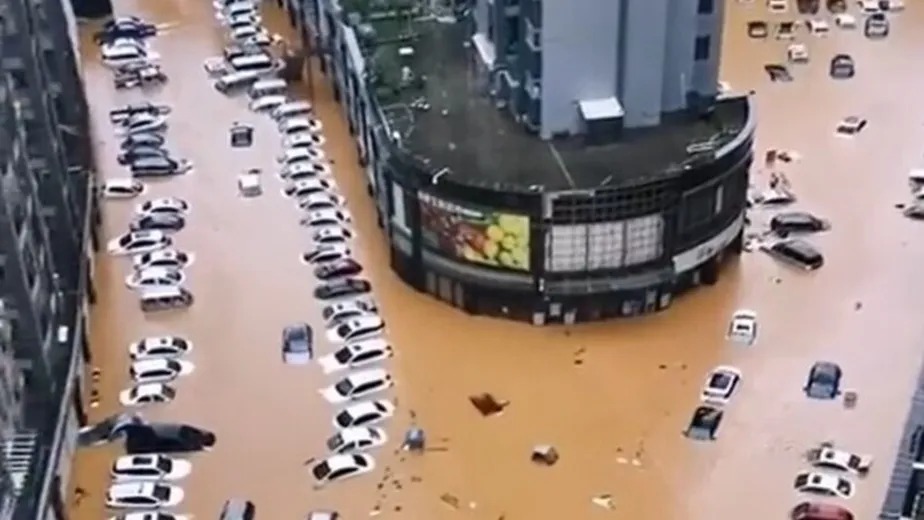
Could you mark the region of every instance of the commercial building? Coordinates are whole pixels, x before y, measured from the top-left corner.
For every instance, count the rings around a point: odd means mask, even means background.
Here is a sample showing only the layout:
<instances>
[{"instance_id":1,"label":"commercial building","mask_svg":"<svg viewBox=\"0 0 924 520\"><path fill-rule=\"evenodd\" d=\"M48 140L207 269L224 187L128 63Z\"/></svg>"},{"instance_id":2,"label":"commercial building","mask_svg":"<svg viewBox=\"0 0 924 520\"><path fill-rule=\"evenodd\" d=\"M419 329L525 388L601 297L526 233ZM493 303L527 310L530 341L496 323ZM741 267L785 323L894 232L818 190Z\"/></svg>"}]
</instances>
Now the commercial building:
<instances>
[{"instance_id":1,"label":"commercial building","mask_svg":"<svg viewBox=\"0 0 924 520\"><path fill-rule=\"evenodd\" d=\"M71 459L83 414L81 380L87 358L87 311L92 292L91 280L92 164L86 103L75 54L76 28L68 4L55 0L28 0L4 3L0 9L0 211L0 444L0 520L64 520Z\"/></svg>"},{"instance_id":2,"label":"commercial building","mask_svg":"<svg viewBox=\"0 0 924 520\"><path fill-rule=\"evenodd\" d=\"M409 284L470 313L502 316L536 323L569 323L652 312L668 307L676 294L689 286L715 283L723 258L740 251L755 122L748 97L720 94L718 78L723 2L668 0L573 0L565 3L536 0L413 1L409 0L282 0L303 35L305 48L318 57L350 122L381 224L391 243L393 269Z\"/></svg>"}]
</instances>

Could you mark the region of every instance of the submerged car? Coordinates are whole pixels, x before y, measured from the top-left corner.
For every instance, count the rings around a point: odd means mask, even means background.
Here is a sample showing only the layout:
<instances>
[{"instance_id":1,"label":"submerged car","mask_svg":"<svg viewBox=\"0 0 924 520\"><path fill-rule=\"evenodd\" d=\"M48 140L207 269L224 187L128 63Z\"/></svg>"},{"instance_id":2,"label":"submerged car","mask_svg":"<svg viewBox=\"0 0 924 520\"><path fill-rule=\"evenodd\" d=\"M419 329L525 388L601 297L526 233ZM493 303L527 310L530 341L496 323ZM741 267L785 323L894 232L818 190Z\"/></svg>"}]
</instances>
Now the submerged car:
<instances>
[{"instance_id":1,"label":"submerged car","mask_svg":"<svg viewBox=\"0 0 924 520\"><path fill-rule=\"evenodd\" d=\"M282 351L283 361L288 364L294 364L303 365L309 363L313 356L313 333L311 328L308 324L302 323L286 326L282 334Z\"/></svg>"},{"instance_id":2,"label":"submerged car","mask_svg":"<svg viewBox=\"0 0 924 520\"><path fill-rule=\"evenodd\" d=\"M141 178L148 177L164 177L185 174L191 170L192 165L188 160L182 159L178 160L162 156L161 157L154 156L150 157L142 157L130 163L130 170L133 176Z\"/></svg>"},{"instance_id":3,"label":"submerged car","mask_svg":"<svg viewBox=\"0 0 924 520\"><path fill-rule=\"evenodd\" d=\"M165 268L181 270L193 264L195 258L194 254L171 248L143 254L135 256L132 263L135 270L142 270L150 268Z\"/></svg>"},{"instance_id":4,"label":"submerged car","mask_svg":"<svg viewBox=\"0 0 924 520\"><path fill-rule=\"evenodd\" d=\"M170 152L166 149L161 147L145 146L137 146L126 150L117 156L117 162L121 165L126 165L143 158L154 157L170 157Z\"/></svg>"},{"instance_id":5,"label":"submerged car","mask_svg":"<svg viewBox=\"0 0 924 520\"><path fill-rule=\"evenodd\" d=\"M154 230L158 230L166 232L173 232L182 230L185 226L186 221L182 215L174 213L152 213L135 217L129 224L130 231Z\"/></svg>"},{"instance_id":6,"label":"submerged car","mask_svg":"<svg viewBox=\"0 0 924 520\"><path fill-rule=\"evenodd\" d=\"M111 466L111 475L114 480L127 481L175 481L183 479L191 473L192 465L189 461L164 455L127 455L119 457Z\"/></svg>"},{"instance_id":7,"label":"submerged car","mask_svg":"<svg viewBox=\"0 0 924 520\"><path fill-rule=\"evenodd\" d=\"M770 221L770 229L776 234L784 237L791 233L811 233L825 231L830 228L828 221L807 212L794 211L775 214Z\"/></svg>"},{"instance_id":8,"label":"submerged car","mask_svg":"<svg viewBox=\"0 0 924 520\"><path fill-rule=\"evenodd\" d=\"M890 29L890 23L885 13L879 13L869 14L864 23L864 34L867 38L874 39L884 38L889 35Z\"/></svg>"},{"instance_id":9,"label":"submerged car","mask_svg":"<svg viewBox=\"0 0 924 520\"><path fill-rule=\"evenodd\" d=\"M144 482L142 483L134 482L132 483L117 483L110 486L106 494L106 506L111 509L149 509L170 508L178 505L184 500L184 491L176 486L157 483Z\"/></svg>"},{"instance_id":10,"label":"submerged car","mask_svg":"<svg viewBox=\"0 0 924 520\"><path fill-rule=\"evenodd\" d=\"M841 393L840 388L842 375L842 371L839 365L831 362L819 361L812 366L808 375L805 387L803 389L808 397L818 399L834 399Z\"/></svg>"},{"instance_id":11,"label":"submerged car","mask_svg":"<svg viewBox=\"0 0 924 520\"><path fill-rule=\"evenodd\" d=\"M757 313L753 311L745 309L739 309L733 313L727 329L726 338L730 341L747 345L752 345L757 339L758 328Z\"/></svg>"},{"instance_id":12,"label":"submerged car","mask_svg":"<svg viewBox=\"0 0 924 520\"><path fill-rule=\"evenodd\" d=\"M836 128L836 134L848 137L854 136L861 132L867 126L867 120L858 116L847 116L839 122Z\"/></svg>"},{"instance_id":13,"label":"submerged car","mask_svg":"<svg viewBox=\"0 0 924 520\"><path fill-rule=\"evenodd\" d=\"M767 23L763 21L751 21L747 23L747 33L749 37L759 39L763 39L769 36L769 28Z\"/></svg>"},{"instance_id":14,"label":"submerged car","mask_svg":"<svg viewBox=\"0 0 924 520\"><path fill-rule=\"evenodd\" d=\"M853 58L847 54L837 54L832 59L829 66L829 76L835 79L848 79L854 77L855 73L855 64Z\"/></svg>"},{"instance_id":15,"label":"submerged car","mask_svg":"<svg viewBox=\"0 0 924 520\"><path fill-rule=\"evenodd\" d=\"M395 405L389 400L380 399L380 400L363 401L344 408L335 414L334 419L334 428L341 429L360 426L371 426L382 422L392 417L396 409Z\"/></svg>"},{"instance_id":16,"label":"submerged car","mask_svg":"<svg viewBox=\"0 0 924 520\"><path fill-rule=\"evenodd\" d=\"M824 259L821 253L817 249L809 243L800 239L785 239L774 242L770 245L762 245L761 249L768 254L773 257L788 264L796 266L809 271L818 269L824 265Z\"/></svg>"},{"instance_id":17,"label":"submerged car","mask_svg":"<svg viewBox=\"0 0 924 520\"><path fill-rule=\"evenodd\" d=\"M115 178L104 181L100 189L100 193L103 198L110 199L128 199L137 197L145 192L146 187L143 182L130 178Z\"/></svg>"},{"instance_id":18,"label":"submerged car","mask_svg":"<svg viewBox=\"0 0 924 520\"><path fill-rule=\"evenodd\" d=\"M166 105L156 105L149 102L142 102L127 105L110 110L109 114L110 120L113 124L118 124L136 114L147 113L155 115L166 115L170 114L172 110L170 106Z\"/></svg>"},{"instance_id":19,"label":"submerged car","mask_svg":"<svg viewBox=\"0 0 924 520\"><path fill-rule=\"evenodd\" d=\"M164 147L166 143L166 139L161 133L153 132L148 132L144 133L136 133L125 136L120 143L120 148L125 152L138 148L151 148L160 149Z\"/></svg>"},{"instance_id":20,"label":"submerged car","mask_svg":"<svg viewBox=\"0 0 924 520\"><path fill-rule=\"evenodd\" d=\"M151 423L139 425L131 425L124 428L126 453L135 454L160 453L162 454L194 452L212 449L216 442L215 434L206 430L185 424L159 423Z\"/></svg>"},{"instance_id":21,"label":"submerged car","mask_svg":"<svg viewBox=\"0 0 924 520\"><path fill-rule=\"evenodd\" d=\"M381 446L387 442L387 434L383 429L372 427L352 427L342 429L326 440L326 446L330 452L338 454L344 454L365 451Z\"/></svg>"},{"instance_id":22,"label":"submerged car","mask_svg":"<svg viewBox=\"0 0 924 520\"><path fill-rule=\"evenodd\" d=\"M710 406L703 405L695 409L689 425L684 433L686 437L695 440L706 441L715 440L717 437L717 431L721 423L723 417L723 413L720 409Z\"/></svg>"},{"instance_id":23,"label":"submerged car","mask_svg":"<svg viewBox=\"0 0 924 520\"><path fill-rule=\"evenodd\" d=\"M380 368L373 368L365 370L354 371L333 384L320 390L321 395L329 402L335 404L364 398L387 390L394 385L394 380L388 372Z\"/></svg>"},{"instance_id":24,"label":"submerged car","mask_svg":"<svg viewBox=\"0 0 924 520\"><path fill-rule=\"evenodd\" d=\"M344 244L320 244L302 254L302 261L307 264L312 265L317 265L332 262L351 257L351 250Z\"/></svg>"},{"instance_id":25,"label":"submerged car","mask_svg":"<svg viewBox=\"0 0 924 520\"><path fill-rule=\"evenodd\" d=\"M315 268L314 275L320 280L330 280L336 278L354 276L359 274L363 271L362 265L350 258L346 258L325 263Z\"/></svg>"},{"instance_id":26,"label":"submerged car","mask_svg":"<svg viewBox=\"0 0 924 520\"><path fill-rule=\"evenodd\" d=\"M385 361L393 356L393 349L386 339L380 338L372 338L366 340L356 341L320 358L318 361L324 374L330 374L351 369L359 368Z\"/></svg>"},{"instance_id":27,"label":"submerged car","mask_svg":"<svg viewBox=\"0 0 924 520\"><path fill-rule=\"evenodd\" d=\"M372 290L371 284L366 280L355 278L345 278L320 285L315 288L314 293L315 297L323 300L367 294Z\"/></svg>"},{"instance_id":28,"label":"submerged car","mask_svg":"<svg viewBox=\"0 0 924 520\"><path fill-rule=\"evenodd\" d=\"M843 507L837 505L817 502L802 502L795 506L790 514L790 520L854 520L854 516L850 511Z\"/></svg>"},{"instance_id":29,"label":"submerged car","mask_svg":"<svg viewBox=\"0 0 924 520\"><path fill-rule=\"evenodd\" d=\"M712 370L706 379L701 395L701 401L708 403L712 403L722 405L727 404L733 394L739 385L742 377L740 370L734 367L728 366L719 366Z\"/></svg>"},{"instance_id":30,"label":"submerged car","mask_svg":"<svg viewBox=\"0 0 924 520\"><path fill-rule=\"evenodd\" d=\"M130 357L133 361L163 358L172 359L179 358L184 356L193 350L193 343L184 337L178 336L153 336L144 338L129 345L129 353Z\"/></svg>"},{"instance_id":31,"label":"submerged car","mask_svg":"<svg viewBox=\"0 0 924 520\"><path fill-rule=\"evenodd\" d=\"M112 255L130 255L141 254L163 249L170 246L172 242L169 236L160 231L131 231L109 241L107 248L108 253Z\"/></svg>"},{"instance_id":32,"label":"submerged car","mask_svg":"<svg viewBox=\"0 0 924 520\"><path fill-rule=\"evenodd\" d=\"M311 473L315 480L317 486L346 479L371 472L375 467L375 462L372 456L365 454L351 454L349 455L335 455L319 462L311 468Z\"/></svg>"},{"instance_id":33,"label":"submerged car","mask_svg":"<svg viewBox=\"0 0 924 520\"><path fill-rule=\"evenodd\" d=\"M842 450L837 449L829 445L821 445L820 447L810 450L808 454L808 462L812 465L819 468L837 470L852 473L858 475L865 475L871 467L873 461L873 457L869 455L861 455Z\"/></svg>"},{"instance_id":34,"label":"submerged car","mask_svg":"<svg viewBox=\"0 0 924 520\"><path fill-rule=\"evenodd\" d=\"M850 498L854 492L854 486L849 480L833 475L821 473L805 471L798 474L795 479L793 486L798 492L817 494L838 497L844 499Z\"/></svg>"}]
</instances>

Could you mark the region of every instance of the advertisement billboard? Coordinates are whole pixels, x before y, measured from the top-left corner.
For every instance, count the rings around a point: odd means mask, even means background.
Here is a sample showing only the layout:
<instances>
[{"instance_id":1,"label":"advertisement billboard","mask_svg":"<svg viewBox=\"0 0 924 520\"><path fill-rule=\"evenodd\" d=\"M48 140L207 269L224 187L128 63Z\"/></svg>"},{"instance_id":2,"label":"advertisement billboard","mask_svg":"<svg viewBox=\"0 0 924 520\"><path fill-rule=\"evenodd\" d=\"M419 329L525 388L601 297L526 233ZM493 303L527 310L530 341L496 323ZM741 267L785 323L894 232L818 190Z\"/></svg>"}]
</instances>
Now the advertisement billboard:
<instances>
[{"instance_id":1,"label":"advertisement billboard","mask_svg":"<svg viewBox=\"0 0 924 520\"><path fill-rule=\"evenodd\" d=\"M492 266L522 271L529 271L529 217L521 214L507 213L467 203L463 206L420 192L422 234L425 245L461 260Z\"/></svg>"}]
</instances>

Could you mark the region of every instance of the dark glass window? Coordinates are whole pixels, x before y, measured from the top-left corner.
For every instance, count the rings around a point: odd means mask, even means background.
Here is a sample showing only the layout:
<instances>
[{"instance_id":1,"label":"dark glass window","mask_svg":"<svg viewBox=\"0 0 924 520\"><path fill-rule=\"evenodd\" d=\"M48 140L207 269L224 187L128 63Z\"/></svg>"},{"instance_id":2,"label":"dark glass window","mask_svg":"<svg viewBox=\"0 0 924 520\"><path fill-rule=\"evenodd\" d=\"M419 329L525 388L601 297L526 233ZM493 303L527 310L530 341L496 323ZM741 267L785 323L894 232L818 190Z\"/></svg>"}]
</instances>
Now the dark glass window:
<instances>
[{"instance_id":1,"label":"dark glass window","mask_svg":"<svg viewBox=\"0 0 924 520\"><path fill-rule=\"evenodd\" d=\"M698 0L698 13L706 15L714 13L714 0Z\"/></svg>"},{"instance_id":2,"label":"dark glass window","mask_svg":"<svg viewBox=\"0 0 924 520\"><path fill-rule=\"evenodd\" d=\"M711 40L710 36L701 36L696 38L695 43L695 50L694 54L695 60L700 61L704 61L710 59L710 54Z\"/></svg>"}]
</instances>

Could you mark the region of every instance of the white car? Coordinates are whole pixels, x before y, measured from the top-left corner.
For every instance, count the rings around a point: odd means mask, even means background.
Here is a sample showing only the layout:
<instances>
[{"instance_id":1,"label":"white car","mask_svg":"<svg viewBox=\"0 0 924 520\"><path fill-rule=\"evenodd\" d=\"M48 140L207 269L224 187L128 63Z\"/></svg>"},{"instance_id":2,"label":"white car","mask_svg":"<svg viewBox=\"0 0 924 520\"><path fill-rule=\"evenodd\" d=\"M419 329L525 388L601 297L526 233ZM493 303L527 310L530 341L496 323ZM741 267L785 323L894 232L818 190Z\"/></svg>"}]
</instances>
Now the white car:
<instances>
[{"instance_id":1,"label":"white car","mask_svg":"<svg viewBox=\"0 0 924 520\"><path fill-rule=\"evenodd\" d=\"M306 148L317 148L323 146L326 141L322 134L307 133L298 133L286 136L283 141L283 146L286 148L297 148L301 147Z\"/></svg>"},{"instance_id":2,"label":"white car","mask_svg":"<svg viewBox=\"0 0 924 520\"><path fill-rule=\"evenodd\" d=\"M334 209L326 209L322 210L309 211L299 222L303 225L312 227L334 225L347 225L351 223L352 219L349 212L342 209L338 210Z\"/></svg>"},{"instance_id":3,"label":"white car","mask_svg":"<svg viewBox=\"0 0 924 520\"><path fill-rule=\"evenodd\" d=\"M128 513L109 518L109 520L192 520L193 516L182 514L176 514L159 511L153 512L138 512Z\"/></svg>"},{"instance_id":4,"label":"white car","mask_svg":"<svg viewBox=\"0 0 924 520\"><path fill-rule=\"evenodd\" d=\"M718 366L712 370L706 379L701 395L701 400L707 403L723 405L728 402L740 383L742 376L740 370L734 367L728 366Z\"/></svg>"},{"instance_id":5,"label":"white car","mask_svg":"<svg viewBox=\"0 0 924 520\"><path fill-rule=\"evenodd\" d=\"M176 395L175 389L168 385L159 383L152 383L135 386L121 391L119 395L119 401L123 406L132 407L142 406L147 404L168 403L172 401Z\"/></svg>"},{"instance_id":6,"label":"white car","mask_svg":"<svg viewBox=\"0 0 924 520\"><path fill-rule=\"evenodd\" d=\"M330 452L337 454L345 454L364 451L384 445L387 441L387 434L383 429L374 427L350 427L339 431L326 440L326 446Z\"/></svg>"},{"instance_id":7,"label":"white car","mask_svg":"<svg viewBox=\"0 0 924 520\"><path fill-rule=\"evenodd\" d=\"M359 399L383 392L394 386L394 380L389 373L380 367L354 372L333 384L319 391L323 397L331 403L336 404Z\"/></svg>"},{"instance_id":8,"label":"white car","mask_svg":"<svg viewBox=\"0 0 924 520\"><path fill-rule=\"evenodd\" d=\"M359 426L371 426L382 422L392 417L395 413L396 407L390 400L376 400L364 401L351 405L340 410L336 413L333 420L333 424L336 429L342 429Z\"/></svg>"},{"instance_id":9,"label":"white car","mask_svg":"<svg viewBox=\"0 0 924 520\"><path fill-rule=\"evenodd\" d=\"M726 336L728 340L737 343L748 345L752 345L757 339L758 329L757 313L753 311L745 309L739 309L733 313L731 320L729 324Z\"/></svg>"},{"instance_id":10,"label":"white car","mask_svg":"<svg viewBox=\"0 0 924 520\"><path fill-rule=\"evenodd\" d=\"M808 458L809 463L818 468L839 470L863 476L869 471L873 461L873 457L869 455L859 455L844 450L840 450L828 445L824 445L816 449L810 450Z\"/></svg>"},{"instance_id":11,"label":"white car","mask_svg":"<svg viewBox=\"0 0 924 520\"><path fill-rule=\"evenodd\" d=\"M286 118L279 121L279 131L284 135L290 136L302 133L312 133L316 134L322 131L323 126L318 120L305 117L294 117L292 118Z\"/></svg>"},{"instance_id":12,"label":"white car","mask_svg":"<svg viewBox=\"0 0 924 520\"><path fill-rule=\"evenodd\" d=\"M174 359L182 357L186 355L193 350L193 343L187 339L179 336L156 336L145 338L130 344L128 349L130 357L133 361L164 358L169 359Z\"/></svg>"},{"instance_id":13,"label":"white car","mask_svg":"<svg viewBox=\"0 0 924 520\"><path fill-rule=\"evenodd\" d=\"M355 318L345 321L328 330L327 335L328 340L336 343L340 343L380 334L385 329L385 323L378 315L370 315Z\"/></svg>"},{"instance_id":14,"label":"white car","mask_svg":"<svg viewBox=\"0 0 924 520\"><path fill-rule=\"evenodd\" d=\"M278 121L289 118L310 116L313 112L313 108L310 102L303 101L290 101L280 106L272 112L272 118Z\"/></svg>"},{"instance_id":15,"label":"white car","mask_svg":"<svg viewBox=\"0 0 924 520\"><path fill-rule=\"evenodd\" d=\"M322 317L327 323L329 327L336 325L345 320L356 317L377 313L377 306L373 300L369 299L358 298L327 305L322 311Z\"/></svg>"},{"instance_id":16,"label":"white car","mask_svg":"<svg viewBox=\"0 0 924 520\"><path fill-rule=\"evenodd\" d=\"M839 14L834 17L836 27L843 29L855 29L857 26L857 22L856 18L852 15L848 14Z\"/></svg>"},{"instance_id":17,"label":"white car","mask_svg":"<svg viewBox=\"0 0 924 520\"><path fill-rule=\"evenodd\" d=\"M312 238L315 243L322 244L341 244L347 242L355 236L352 231L344 227L337 225L339 226L329 226L319 229L313 233Z\"/></svg>"},{"instance_id":18,"label":"white car","mask_svg":"<svg viewBox=\"0 0 924 520\"><path fill-rule=\"evenodd\" d=\"M857 2L861 12L864 14L874 14L882 12L880 8L880 2L877 0L861 0Z\"/></svg>"},{"instance_id":19,"label":"white car","mask_svg":"<svg viewBox=\"0 0 924 520\"><path fill-rule=\"evenodd\" d=\"M282 189L285 196L300 198L316 193L332 192L337 188L332 180L311 178L297 181L288 184Z\"/></svg>"},{"instance_id":20,"label":"white car","mask_svg":"<svg viewBox=\"0 0 924 520\"><path fill-rule=\"evenodd\" d=\"M828 35L830 31L830 26L826 20L822 19L815 19L806 21L806 27L810 33L816 36L823 37Z\"/></svg>"},{"instance_id":21,"label":"white car","mask_svg":"<svg viewBox=\"0 0 924 520\"><path fill-rule=\"evenodd\" d=\"M330 354L323 356L317 360L325 374L330 374L350 369L358 368L381 362L394 356L393 347L384 338L373 338L359 341L347 345Z\"/></svg>"},{"instance_id":22,"label":"white car","mask_svg":"<svg viewBox=\"0 0 924 520\"><path fill-rule=\"evenodd\" d=\"M854 486L852 482L848 480L835 475L806 471L798 474L795 479L793 486L799 492L838 497L844 499L850 498L854 492Z\"/></svg>"},{"instance_id":23,"label":"white car","mask_svg":"<svg viewBox=\"0 0 924 520\"><path fill-rule=\"evenodd\" d=\"M160 267L150 267L134 271L125 278L125 284L132 289L144 289L154 287L176 286L181 285L185 280L185 274L180 270L174 268Z\"/></svg>"},{"instance_id":24,"label":"white car","mask_svg":"<svg viewBox=\"0 0 924 520\"><path fill-rule=\"evenodd\" d=\"M135 211L137 215L161 214L166 213L183 215L184 216L188 214L190 210L190 206L187 201L176 197L163 197L146 201L136 206Z\"/></svg>"},{"instance_id":25,"label":"white car","mask_svg":"<svg viewBox=\"0 0 924 520\"><path fill-rule=\"evenodd\" d=\"M164 115L157 115L146 112L142 112L131 116L125 119L117 129L117 134L124 136L135 134L158 132L166 131L167 125L167 117Z\"/></svg>"},{"instance_id":26,"label":"white car","mask_svg":"<svg viewBox=\"0 0 924 520\"><path fill-rule=\"evenodd\" d=\"M147 509L170 508L178 505L184 500L184 493L182 489L176 486L156 483L137 483L116 483L110 486L106 495L106 506L111 509Z\"/></svg>"},{"instance_id":27,"label":"white car","mask_svg":"<svg viewBox=\"0 0 924 520\"><path fill-rule=\"evenodd\" d=\"M129 375L136 384L163 383L172 381L179 377L192 373L195 367L192 362L181 359L176 359L156 358L136 361L131 364L129 370Z\"/></svg>"},{"instance_id":28,"label":"white car","mask_svg":"<svg viewBox=\"0 0 924 520\"><path fill-rule=\"evenodd\" d=\"M323 151L314 148L298 147L291 147L286 149L276 160L283 165L289 165L302 162L308 162L321 163L325 161L326 157Z\"/></svg>"},{"instance_id":29,"label":"white car","mask_svg":"<svg viewBox=\"0 0 924 520\"><path fill-rule=\"evenodd\" d=\"M112 255L121 256L141 254L167 248L173 244L171 238L161 231L147 230L149 231L132 231L124 234L109 241L107 245L107 252Z\"/></svg>"},{"instance_id":30,"label":"white car","mask_svg":"<svg viewBox=\"0 0 924 520\"><path fill-rule=\"evenodd\" d=\"M142 270L150 268L168 268L180 270L187 268L194 263L195 255L190 253L171 248L138 255L133 258L133 266L135 270Z\"/></svg>"},{"instance_id":31,"label":"white car","mask_svg":"<svg viewBox=\"0 0 924 520\"><path fill-rule=\"evenodd\" d=\"M287 96L283 95L266 95L258 98L250 102L249 107L251 111L259 113L265 113L270 112L287 101Z\"/></svg>"},{"instance_id":32,"label":"white car","mask_svg":"<svg viewBox=\"0 0 924 520\"><path fill-rule=\"evenodd\" d=\"M329 193L314 193L299 199L299 207L304 210L335 209L345 206L346 200L343 196Z\"/></svg>"},{"instance_id":33,"label":"white car","mask_svg":"<svg viewBox=\"0 0 924 520\"><path fill-rule=\"evenodd\" d=\"M315 486L322 486L325 484L334 482L361 475L373 471L375 467L375 462L372 456L365 454L351 454L347 455L335 455L319 462L311 468L311 473L316 482Z\"/></svg>"},{"instance_id":34,"label":"white car","mask_svg":"<svg viewBox=\"0 0 924 520\"><path fill-rule=\"evenodd\" d=\"M280 177L284 180L291 182L317 178L328 179L332 179L332 171L329 165L325 163L310 161L306 160L285 165L280 172Z\"/></svg>"},{"instance_id":35,"label":"white car","mask_svg":"<svg viewBox=\"0 0 924 520\"><path fill-rule=\"evenodd\" d=\"M118 457L111 467L111 475L114 480L121 481L178 481L188 476L192 469L192 464L187 460L154 454L152 455L127 455Z\"/></svg>"},{"instance_id":36,"label":"white car","mask_svg":"<svg viewBox=\"0 0 924 520\"><path fill-rule=\"evenodd\" d=\"M351 250L344 244L320 244L310 250L302 254L302 261L309 265L314 265L337 261L351 257Z\"/></svg>"},{"instance_id":37,"label":"white car","mask_svg":"<svg viewBox=\"0 0 924 520\"><path fill-rule=\"evenodd\" d=\"M787 57L789 62L794 63L809 63L809 55L807 47L803 44L790 44L787 50Z\"/></svg>"},{"instance_id":38,"label":"white car","mask_svg":"<svg viewBox=\"0 0 924 520\"><path fill-rule=\"evenodd\" d=\"M134 198L143 194L146 190L146 186L143 182L130 178L113 178L105 181L102 185L100 191L102 197L109 199L125 199Z\"/></svg>"},{"instance_id":39,"label":"white car","mask_svg":"<svg viewBox=\"0 0 924 520\"><path fill-rule=\"evenodd\" d=\"M885 0L885 11L894 13L904 11L905 7L905 3L901 0ZM880 0L880 6L882 6L882 2Z\"/></svg>"}]
</instances>

